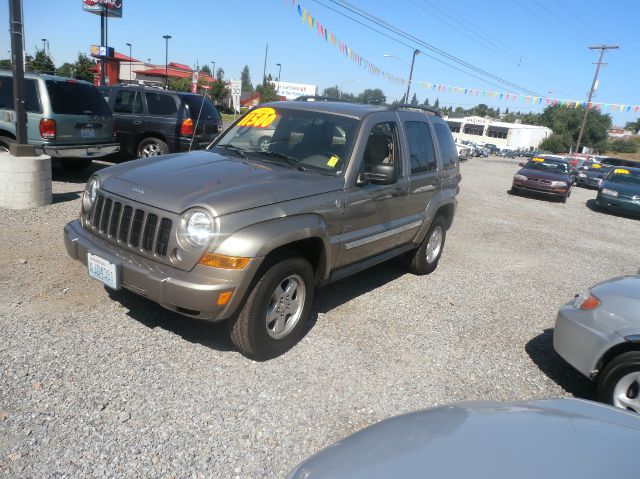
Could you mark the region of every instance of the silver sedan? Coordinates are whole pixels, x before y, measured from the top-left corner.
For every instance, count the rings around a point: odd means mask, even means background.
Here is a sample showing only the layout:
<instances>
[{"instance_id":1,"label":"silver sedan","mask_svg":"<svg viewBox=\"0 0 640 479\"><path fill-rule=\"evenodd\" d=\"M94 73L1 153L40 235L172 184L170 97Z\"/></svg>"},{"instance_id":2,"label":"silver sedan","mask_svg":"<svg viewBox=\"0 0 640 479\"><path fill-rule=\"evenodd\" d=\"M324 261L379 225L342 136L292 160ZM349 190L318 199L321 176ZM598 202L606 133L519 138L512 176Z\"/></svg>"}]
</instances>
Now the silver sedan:
<instances>
[{"instance_id":1,"label":"silver sedan","mask_svg":"<svg viewBox=\"0 0 640 479\"><path fill-rule=\"evenodd\" d=\"M632 275L612 279L601 283L578 295L570 302L561 308L557 317L553 340L555 350L571 365L586 377L597 380L598 396L601 401L629 410L640 412L640 275Z\"/></svg>"}]
</instances>

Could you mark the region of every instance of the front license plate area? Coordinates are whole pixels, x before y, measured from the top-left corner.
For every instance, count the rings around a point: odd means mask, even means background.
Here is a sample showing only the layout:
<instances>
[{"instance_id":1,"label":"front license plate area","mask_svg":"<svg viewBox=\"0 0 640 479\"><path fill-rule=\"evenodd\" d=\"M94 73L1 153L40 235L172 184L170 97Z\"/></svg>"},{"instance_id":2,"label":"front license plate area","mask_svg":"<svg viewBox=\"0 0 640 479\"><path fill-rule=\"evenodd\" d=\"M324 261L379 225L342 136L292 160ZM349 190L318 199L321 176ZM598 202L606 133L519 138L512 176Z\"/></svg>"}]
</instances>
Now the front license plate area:
<instances>
[{"instance_id":1,"label":"front license plate area","mask_svg":"<svg viewBox=\"0 0 640 479\"><path fill-rule=\"evenodd\" d=\"M120 289L119 265L111 262L99 256L88 253L87 260L87 267L89 276L101 282L112 289Z\"/></svg>"}]
</instances>

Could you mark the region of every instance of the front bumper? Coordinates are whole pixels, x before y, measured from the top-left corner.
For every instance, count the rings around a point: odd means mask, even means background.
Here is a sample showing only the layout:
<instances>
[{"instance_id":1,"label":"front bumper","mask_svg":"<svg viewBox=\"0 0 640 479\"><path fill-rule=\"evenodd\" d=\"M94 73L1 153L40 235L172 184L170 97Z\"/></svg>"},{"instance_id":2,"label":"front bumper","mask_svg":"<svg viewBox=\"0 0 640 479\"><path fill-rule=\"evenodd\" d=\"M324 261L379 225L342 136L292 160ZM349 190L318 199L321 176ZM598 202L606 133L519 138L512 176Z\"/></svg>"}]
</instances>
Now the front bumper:
<instances>
[{"instance_id":1,"label":"front bumper","mask_svg":"<svg viewBox=\"0 0 640 479\"><path fill-rule=\"evenodd\" d=\"M119 151L120 147L119 143L110 143L106 144L72 145L59 146L55 145L44 145L35 148L42 150L45 154L55 158L98 158L110 155Z\"/></svg>"},{"instance_id":2,"label":"front bumper","mask_svg":"<svg viewBox=\"0 0 640 479\"><path fill-rule=\"evenodd\" d=\"M614 331L602 325L596 318L597 310L580 310L568 303L559 310L553 335L553 346L557 353L566 361L583 375L590 378L594 377L597 371L599 361L608 350L615 345L626 341L623 337Z\"/></svg>"},{"instance_id":3,"label":"front bumper","mask_svg":"<svg viewBox=\"0 0 640 479\"><path fill-rule=\"evenodd\" d=\"M622 213L626 213L636 215L640 215L640 202L612 197L598 193L596 200L596 206Z\"/></svg>"},{"instance_id":4,"label":"front bumper","mask_svg":"<svg viewBox=\"0 0 640 479\"><path fill-rule=\"evenodd\" d=\"M567 196L570 189L570 187L553 187L538 183L530 181L518 181L514 180L512 186L520 190L535 193L546 195L562 197Z\"/></svg>"},{"instance_id":5,"label":"front bumper","mask_svg":"<svg viewBox=\"0 0 640 479\"><path fill-rule=\"evenodd\" d=\"M66 225L64 229L65 248L70 256L87 266L87 253L93 253L117 265L120 272L120 282L122 287L156 302L165 308L190 317L213 320L223 320L233 315L241 303L244 295L263 258L253 258L243 270L225 270L197 265L190 271L186 271L148 259L134 253L120 249L115 245L85 230L77 219ZM220 293L232 291L232 298L226 305L220 306L216 303Z\"/></svg>"}]
</instances>

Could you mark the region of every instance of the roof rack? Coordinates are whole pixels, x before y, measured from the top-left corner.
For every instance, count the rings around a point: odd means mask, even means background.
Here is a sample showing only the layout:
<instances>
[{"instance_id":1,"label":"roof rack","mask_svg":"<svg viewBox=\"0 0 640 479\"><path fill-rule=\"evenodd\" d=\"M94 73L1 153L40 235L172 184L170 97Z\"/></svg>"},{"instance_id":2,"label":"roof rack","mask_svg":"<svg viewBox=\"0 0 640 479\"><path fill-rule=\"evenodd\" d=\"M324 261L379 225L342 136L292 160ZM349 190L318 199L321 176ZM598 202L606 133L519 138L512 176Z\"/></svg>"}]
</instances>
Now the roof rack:
<instances>
[{"instance_id":1,"label":"roof rack","mask_svg":"<svg viewBox=\"0 0 640 479\"><path fill-rule=\"evenodd\" d=\"M393 111L401 109L411 109L420 110L426 112L431 113L439 117L442 117L441 111L436 109L424 106L419 105L403 104L390 105L389 110Z\"/></svg>"},{"instance_id":2,"label":"roof rack","mask_svg":"<svg viewBox=\"0 0 640 479\"><path fill-rule=\"evenodd\" d=\"M335 98L323 96L305 95L295 98L295 101L325 101L350 103L354 103L353 101L346 99Z\"/></svg>"}]
</instances>

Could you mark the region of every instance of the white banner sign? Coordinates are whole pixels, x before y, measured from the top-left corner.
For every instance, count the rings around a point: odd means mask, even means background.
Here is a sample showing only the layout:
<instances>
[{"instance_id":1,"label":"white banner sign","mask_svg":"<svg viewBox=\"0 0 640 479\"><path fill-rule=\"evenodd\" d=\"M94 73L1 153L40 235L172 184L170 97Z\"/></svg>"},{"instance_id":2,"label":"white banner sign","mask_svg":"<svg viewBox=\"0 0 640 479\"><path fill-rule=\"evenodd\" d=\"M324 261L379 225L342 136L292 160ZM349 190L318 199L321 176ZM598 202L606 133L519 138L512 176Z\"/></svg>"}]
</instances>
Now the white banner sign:
<instances>
[{"instance_id":1,"label":"white banner sign","mask_svg":"<svg viewBox=\"0 0 640 479\"><path fill-rule=\"evenodd\" d=\"M318 87L315 85L303 84L284 82L272 82L275 88L278 95L286 97L287 100L291 100L303 95L316 96Z\"/></svg>"}]
</instances>

